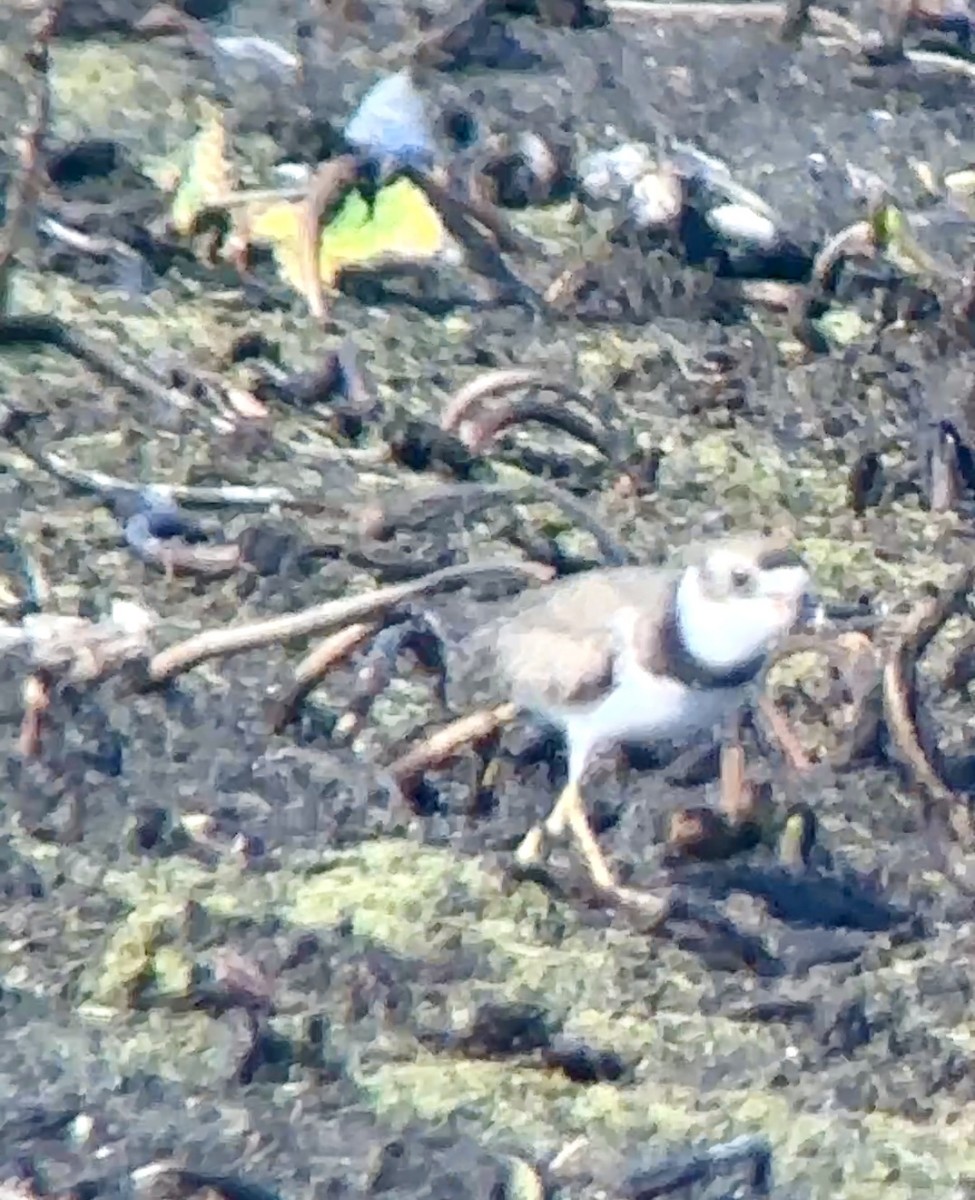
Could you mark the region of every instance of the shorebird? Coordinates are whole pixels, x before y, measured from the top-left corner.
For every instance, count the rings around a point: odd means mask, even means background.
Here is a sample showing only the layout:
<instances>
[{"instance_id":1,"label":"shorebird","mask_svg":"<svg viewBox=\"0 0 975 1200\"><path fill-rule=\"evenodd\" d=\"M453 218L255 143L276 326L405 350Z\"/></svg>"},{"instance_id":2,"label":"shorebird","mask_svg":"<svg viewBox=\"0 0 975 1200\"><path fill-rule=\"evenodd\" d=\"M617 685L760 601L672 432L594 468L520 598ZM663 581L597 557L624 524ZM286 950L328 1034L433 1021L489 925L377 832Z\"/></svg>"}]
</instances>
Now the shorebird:
<instances>
[{"instance_id":1,"label":"shorebird","mask_svg":"<svg viewBox=\"0 0 975 1200\"><path fill-rule=\"evenodd\" d=\"M809 571L784 540L762 537L740 537L699 544L674 566L626 566L592 570L522 596L496 618L472 634L465 649L462 675L472 684L508 701L507 710L528 712L563 732L568 754L568 779L548 817L529 831L517 851L517 860L526 865L542 857L547 837L571 833L596 886L606 892L620 891L587 817L581 787L595 754L624 742L684 744L724 723L744 701L748 685L758 677L775 642L809 614L813 604Z\"/></svg>"}]
</instances>

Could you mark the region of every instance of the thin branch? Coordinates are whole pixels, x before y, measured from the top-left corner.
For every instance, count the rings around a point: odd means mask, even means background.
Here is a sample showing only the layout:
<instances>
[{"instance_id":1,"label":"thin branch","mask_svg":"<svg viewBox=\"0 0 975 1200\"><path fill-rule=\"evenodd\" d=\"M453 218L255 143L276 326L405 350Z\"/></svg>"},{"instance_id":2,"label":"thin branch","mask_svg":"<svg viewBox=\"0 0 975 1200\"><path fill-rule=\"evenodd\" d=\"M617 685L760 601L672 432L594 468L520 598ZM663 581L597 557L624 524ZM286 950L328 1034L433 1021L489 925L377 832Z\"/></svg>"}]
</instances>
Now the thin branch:
<instances>
[{"instance_id":1,"label":"thin branch","mask_svg":"<svg viewBox=\"0 0 975 1200\"><path fill-rule=\"evenodd\" d=\"M419 597L463 586L490 577L521 577L543 582L550 580L553 572L537 563L503 559L490 562L449 567L406 583L388 586L367 594L335 600L288 615L223 629L205 631L156 654L148 665L148 681L154 684L162 684L208 660L279 644L380 617L394 607Z\"/></svg>"},{"instance_id":2,"label":"thin branch","mask_svg":"<svg viewBox=\"0 0 975 1200\"><path fill-rule=\"evenodd\" d=\"M333 739L349 743L361 730L375 701L390 684L400 655L409 650L424 669L435 673L437 696L442 708L446 706L448 642L440 623L433 614L407 610L396 615L405 618L379 632L364 661L356 673L355 690L333 732Z\"/></svg>"},{"instance_id":3,"label":"thin branch","mask_svg":"<svg viewBox=\"0 0 975 1200\"><path fill-rule=\"evenodd\" d=\"M445 514L472 516L501 504L521 501L550 503L567 514L578 527L593 536L607 565L627 565L635 561L633 556L588 507L563 488L541 477L533 477L522 482L509 484L471 484L451 485L414 494L403 490L371 506L363 515L363 532L370 537L389 537L398 528L422 528Z\"/></svg>"},{"instance_id":4,"label":"thin branch","mask_svg":"<svg viewBox=\"0 0 975 1200\"><path fill-rule=\"evenodd\" d=\"M768 672L777 664L797 654L810 653L825 656L847 685L854 696L854 715L848 724L851 737L856 733L866 695L860 695L851 682L856 666L856 655L865 649L862 642L857 643L859 652L847 640L849 633L836 640L830 640L820 636L799 633L785 639L770 658L765 671L766 687L758 698L757 711L793 769L800 773L807 773L813 765L789 723L773 699L767 687ZM834 766L849 757L845 747L840 749L832 760ZM861 632L858 637L871 644Z\"/></svg>"},{"instance_id":5,"label":"thin branch","mask_svg":"<svg viewBox=\"0 0 975 1200\"><path fill-rule=\"evenodd\" d=\"M479 453L504 429L517 424L538 421L561 429L569 435L594 447L607 458L612 459L614 451L603 431L596 428L591 419L592 401L577 390L538 370L513 368L487 371L459 389L448 401L441 419L441 429L457 433L472 452ZM537 388L555 392L565 399L576 402L585 409L585 417L572 413L559 404L535 397L485 407L484 400L500 398L525 388Z\"/></svg>"},{"instance_id":6,"label":"thin branch","mask_svg":"<svg viewBox=\"0 0 975 1200\"><path fill-rule=\"evenodd\" d=\"M811 273L811 282L822 291L832 291L831 281L837 266L844 258L857 257L871 259L876 255L876 243L873 226L869 221L857 221L834 235L825 242L814 258Z\"/></svg>"},{"instance_id":7,"label":"thin branch","mask_svg":"<svg viewBox=\"0 0 975 1200\"><path fill-rule=\"evenodd\" d=\"M354 623L334 633L318 644L299 663L295 669L293 682L287 692L270 707L269 720L273 732L280 733L293 721L307 698L333 668L346 661L380 629L379 622L367 622Z\"/></svg>"},{"instance_id":8,"label":"thin branch","mask_svg":"<svg viewBox=\"0 0 975 1200\"><path fill-rule=\"evenodd\" d=\"M789 4L773 0L756 0L752 3L726 2L722 0L623 0L606 0L608 9L615 15L631 20L724 22L784 24L789 13ZM806 14L811 27L817 34L837 36L858 48L863 40L860 31L854 24L833 11L817 6L810 6Z\"/></svg>"},{"instance_id":9,"label":"thin branch","mask_svg":"<svg viewBox=\"0 0 975 1200\"><path fill-rule=\"evenodd\" d=\"M9 311L11 273L17 256L31 240L35 231L38 203L47 177L44 159L44 143L49 126L51 99L49 72L50 63L49 44L59 18L63 0L52 0L42 11L31 27L31 42L24 60L31 74L26 117L19 130L16 142L17 169L7 188L5 200L5 219L0 235L0 313L5 314Z\"/></svg>"},{"instance_id":10,"label":"thin branch","mask_svg":"<svg viewBox=\"0 0 975 1200\"><path fill-rule=\"evenodd\" d=\"M544 306L543 300L508 267L501 254L502 249L525 252L526 242L509 229L500 213L482 204L476 205L454 196L437 181L424 172L404 166L399 172L421 189L436 209L449 233L464 248L466 265L482 277L498 283L538 310Z\"/></svg>"},{"instance_id":11,"label":"thin branch","mask_svg":"<svg viewBox=\"0 0 975 1200\"><path fill-rule=\"evenodd\" d=\"M535 422L560 430L576 440L594 448L605 458L612 460L615 451L609 439L590 419L571 412L556 400L540 396L509 399L488 409L477 418L472 418L465 422L467 427L460 440L474 453L483 454L503 431L520 425Z\"/></svg>"},{"instance_id":12,"label":"thin branch","mask_svg":"<svg viewBox=\"0 0 975 1200\"><path fill-rule=\"evenodd\" d=\"M307 197L302 206L299 237L299 260L304 293L312 316L321 322L327 314L320 260L320 246L322 229L354 188L360 176L360 165L353 155L345 155L324 163L318 169L310 184Z\"/></svg>"},{"instance_id":13,"label":"thin branch","mask_svg":"<svg viewBox=\"0 0 975 1200\"><path fill-rule=\"evenodd\" d=\"M729 2L721 0L606 0L607 8L616 16L626 20L728 22L743 24L753 22L776 24L783 30L789 30L791 18L803 15L807 24L818 36L837 39L861 54L870 48L870 39L851 21L827 9L812 4L803 14L795 8L796 0L757 0L751 3ZM916 67L925 67L975 78L975 61L952 54L920 49L903 49L901 57Z\"/></svg>"},{"instance_id":14,"label":"thin branch","mask_svg":"<svg viewBox=\"0 0 975 1200\"><path fill-rule=\"evenodd\" d=\"M501 368L485 371L456 390L447 401L441 417L440 426L445 431L456 432L466 419L471 409L482 405L485 399L528 387L549 388L562 393L564 385L544 371L534 368ZM566 394L573 398L580 398L580 394L571 389L566 389Z\"/></svg>"},{"instance_id":15,"label":"thin branch","mask_svg":"<svg viewBox=\"0 0 975 1200\"><path fill-rule=\"evenodd\" d=\"M883 712L892 742L904 766L911 774L916 784L927 791L936 801L949 802L953 809L959 804L959 798L946 783L935 759L937 755L924 747L917 720L918 696L916 668L919 660L933 638L951 617L964 611L975 577L975 570L968 569L938 595L925 597L914 607L888 657L883 670Z\"/></svg>"},{"instance_id":16,"label":"thin branch","mask_svg":"<svg viewBox=\"0 0 975 1200\"><path fill-rule=\"evenodd\" d=\"M58 349L88 366L106 378L118 384L140 399L152 401L167 409L175 407L177 392L148 371L102 345L95 339L55 317L47 315L25 314L0 318L0 346L21 345L44 345Z\"/></svg>"},{"instance_id":17,"label":"thin branch","mask_svg":"<svg viewBox=\"0 0 975 1200\"><path fill-rule=\"evenodd\" d=\"M501 729L515 719L518 709L514 703L506 703L491 709L485 709L463 717L437 730L394 761L389 770L399 786L405 790L428 770L438 767L453 759L462 751L492 737Z\"/></svg>"},{"instance_id":18,"label":"thin branch","mask_svg":"<svg viewBox=\"0 0 975 1200\"><path fill-rule=\"evenodd\" d=\"M114 499L122 495L140 496L148 487L165 493L181 505L203 507L236 507L266 510L275 507L289 508L307 512L333 512L342 516L348 515L348 492L316 498L299 496L285 488L271 486L223 485L208 487L176 484L136 483L95 470L83 469L71 463L62 455L46 449L33 447L17 438L8 438L19 450L38 465L66 484L103 497Z\"/></svg>"}]
</instances>

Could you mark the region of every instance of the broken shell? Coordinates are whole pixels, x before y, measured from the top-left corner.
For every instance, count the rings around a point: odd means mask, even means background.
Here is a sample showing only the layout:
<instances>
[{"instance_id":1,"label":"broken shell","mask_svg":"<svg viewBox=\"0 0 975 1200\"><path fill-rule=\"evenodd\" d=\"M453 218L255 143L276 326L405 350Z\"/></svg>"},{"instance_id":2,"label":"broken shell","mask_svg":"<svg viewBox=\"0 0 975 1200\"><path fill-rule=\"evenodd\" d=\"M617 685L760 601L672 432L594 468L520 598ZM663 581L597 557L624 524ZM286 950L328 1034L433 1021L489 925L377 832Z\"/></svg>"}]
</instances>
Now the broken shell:
<instances>
[{"instance_id":1,"label":"broken shell","mask_svg":"<svg viewBox=\"0 0 975 1200\"><path fill-rule=\"evenodd\" d=\"M555 155L544 139L534 132L529 131L521 134L518 139L518 149L527 162L535 177L543 183L550 183L559 171L559 165Z\"/></svg>"},{"instance_id":2,"label":"broken shell","mask_svg":"<svg viewBox=\"0 0 975 1200\"><path fill-rule=\"evenodd\" d=\"M680 178L671 171L662 170L646 173L634 184L628 203L628 212L638 227L645 229L656 229L665 228L675 222L680 215L684 201L683 188Z\"/></svg>"},{"instance_id":3,"label":"broken shell","mask_svg":"<svg viewBox=\"0 0 975 1200\"><path fill-rule=\"evenodd\" d=\"M299 59L288 50L274 42L259 36L248 35L244 36L223 36L212 39L214 46L225 58L241 62L255 63L285 78L295 73L299 66Z\"/></svg>"},{"instance_id":4,"label":"broken shell","mask_svg":"<svg viewBox=\"0 0 975 1200\"><path fill-rule=\"evenodd\" d=\"M771 250L779 243L779 232L774 222L747 206L739 204L724 204L717 206L709 211L706 218L708 223L717 233L726 238L744 243L761 250Z\"/></svg>"},{"instance_id":5,"label":"broken shell","mask_svg":"<svg viewBox=\"0 0 975 1200\"><path fill-rule=\"evenodd\" d=\"M975 194L975 168L968 168L946 174L944 178L945 187L953 194L966 197Z\"/></svg>"},{"instance_id":6,"label":"broken shell","mask_svg":"<svg viewBox=\"0 0 975 1200\"><path fill-rule=\"evenodd\" d=\"M579 165L580 190L589 199L595 201L619 201L652 165L648 148L638 143L624 143L611 150L595 152L583 158Z\"/></svg>"}]
</instances>

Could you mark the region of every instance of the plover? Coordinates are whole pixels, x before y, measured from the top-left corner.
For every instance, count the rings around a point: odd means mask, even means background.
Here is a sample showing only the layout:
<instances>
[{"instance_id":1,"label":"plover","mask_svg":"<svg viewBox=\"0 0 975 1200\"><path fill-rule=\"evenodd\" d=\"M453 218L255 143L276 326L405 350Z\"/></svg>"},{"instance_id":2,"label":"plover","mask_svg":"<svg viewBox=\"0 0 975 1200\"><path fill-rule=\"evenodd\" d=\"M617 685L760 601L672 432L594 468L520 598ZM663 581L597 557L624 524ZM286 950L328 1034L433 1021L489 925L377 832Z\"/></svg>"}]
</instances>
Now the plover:
<instances>
[{"instance_id":1,"label":"plover","mask_svg":"<svg viewBox=\"0 0 975 1200\"><path fill-rule=\"evenodd\" d=\"M568 752L568 781L546 820L529 831L516 855L525 864L540 858L547 834L557 836L569 830L582 854L594 883L603 890L617 890L616 881L588 821L580 788L595 754L623 742L683 744L723 723L744 700L747 685L758 677L775 642L794 627L812 602L810 575L798 555L781 539L744 536L700 544L673 567L629 566L593 570L520 597L499 616L471 635L466 648L467 676L486 681L490 691L563 732Z\"/></svg>"}]
</instances>

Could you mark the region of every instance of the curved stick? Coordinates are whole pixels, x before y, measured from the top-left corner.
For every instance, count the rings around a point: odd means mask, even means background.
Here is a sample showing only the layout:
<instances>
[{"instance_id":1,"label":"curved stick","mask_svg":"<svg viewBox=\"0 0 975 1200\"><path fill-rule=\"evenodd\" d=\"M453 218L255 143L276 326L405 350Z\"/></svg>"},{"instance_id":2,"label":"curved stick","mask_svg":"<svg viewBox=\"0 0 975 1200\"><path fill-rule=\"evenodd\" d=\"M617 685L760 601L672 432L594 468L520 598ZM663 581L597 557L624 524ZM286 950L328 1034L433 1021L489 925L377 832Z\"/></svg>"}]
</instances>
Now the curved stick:
<instances>
[{"instance_id":1,"label":"curved stick","mask_svg":"<svg viewBox=\"0 0 975 1200\"><path fill-rule=\"evenodd\" d=\"M269 723L274 733L279 733L294 720L305 699L322 681L330 670L345 661L381 628L377 622L357 622L339 630L314 647L299 663L295 670L291 688L270 708Z\"/></svg>"},{"instance_id":2,"label":"curved stick","mask_svg":"<svg viewBox=\"0 0 975 1200\"><path fill-rule=\"evenodd\" d=\"M443 764L455 757L462 750L492 736L515 719L518 710L516 705L509 702L490 709L481 710L458 719L439 729L396 759L389 769L390 773L400 787L406 786L429 769Z\"/></svg>"},{"instance_id":3,"label":"curved stick","mask_svg":"<svg viewBox=\"0 0 975 1200\"><path fill-rule=\"evenodd\" d=\"M589 401L575 390L566 387L543 370L532 368L499 368L486 371L460 387L448 400L441 418L441 429L454 432L468 416L470 409L482 403L485 399L528 387L548 388L584 403L588 407Z\"/></svg>"},{"instance_id":4,"label":"curved stick","mask_svg":"<svg viewBox=\"0 0 975 1200\"><path fill-rule=\"evenodd\" d=\"M613 449L608 440L587 417L583 417L568 410L556 402L540 396L508 400L490 409L478 418L467 418L468 429L460 438L472 453L484 453L500 433L515 426L532 422L538 422L560 430L579 441L591 446L608 459L613 458Z\"/></svg>"},{"instance_id":5,"label":"curved stick","mask_svg":"<svg viewBox=\"0 0 975 1200\"><path fill-rule=\"evenodd\" d=\"M372 506L364 517L363 531L368 537L389 537L398 528L421 528L442 515L445 511L472 516L504 502L530 501L551 503L566 513L578 527L592 536L607 564L619 566L632 564L636 559L602 523L589 508L566 490L547 480L533 477L522 482L510 484L472 484L451 485L423 492L416 496L404 491Z\"/></svg>"},{"instance_id":6,"label":"curved stick","mask_svg":"<svg viewBox=\"0 0 975 1200\"><path fill-rule=\"evenodd\" d=\"M543 582L550 580L554 572L538 563L511 559L449 567L406 583L393 585L365 594L327 602L296 613L223 629L205 631L156 654L148 665L148 681L152 684L161 684L209 659L285 643L310 634L326 632L352 623L376 618L393 607L420 596L431 594L493 576L525 577Z\"/></svg>"},{"instance_id":7,"label":"curved stick","mask_svg":"<svg viewBox=\"0 0 975 1200\"><path fill-rule=\"evenodd\" d=\"M787 638L769 660L764 673L763 690L759 697L757 708L793 769L803 774L812 768L812 764L789 723L771 697L767 685L768 672L777 664L799 653L812 653L824 655L849 684L852 656L849 649L834 641L827 640L819 636L799 633ZM850 723L851 730L855 730L858 719L857 715ZM827 759L835 765L836 759ZM842 750L837 757L843 759Z\"/></svg>"},{"instance_id":8,"label":"curved stick","mask_svg":"<svg viewBox=\"0 0 975 1200\"><path fill-rule=\"evenodd\" d=\"M354 187L359 176L359 164L353 155L344 155L323 164L315 174L301 208L299 240L299 253L304 294L312 316L317 320L322 321L327 313L321 269L319 248L322 228Z\"/></svg>"},{"instance_id":9,"label":"curved stick","mask_svg":"<svg viewBox=\"0 0 975 1200\"><path fill-rule=\"evenodd\" d=\"M954 808L961 801L946 782L933 760L934 756L923 747L917 724L917 664L930 642L951 617L963 611L975 578L975 569L968 569L938 595L925 597L915 606L888 657L883 670L883 708L885 720L893 743L904 765L918 785L927 790L936 801L947 802Z\"/></svg>"}]
</instances>

